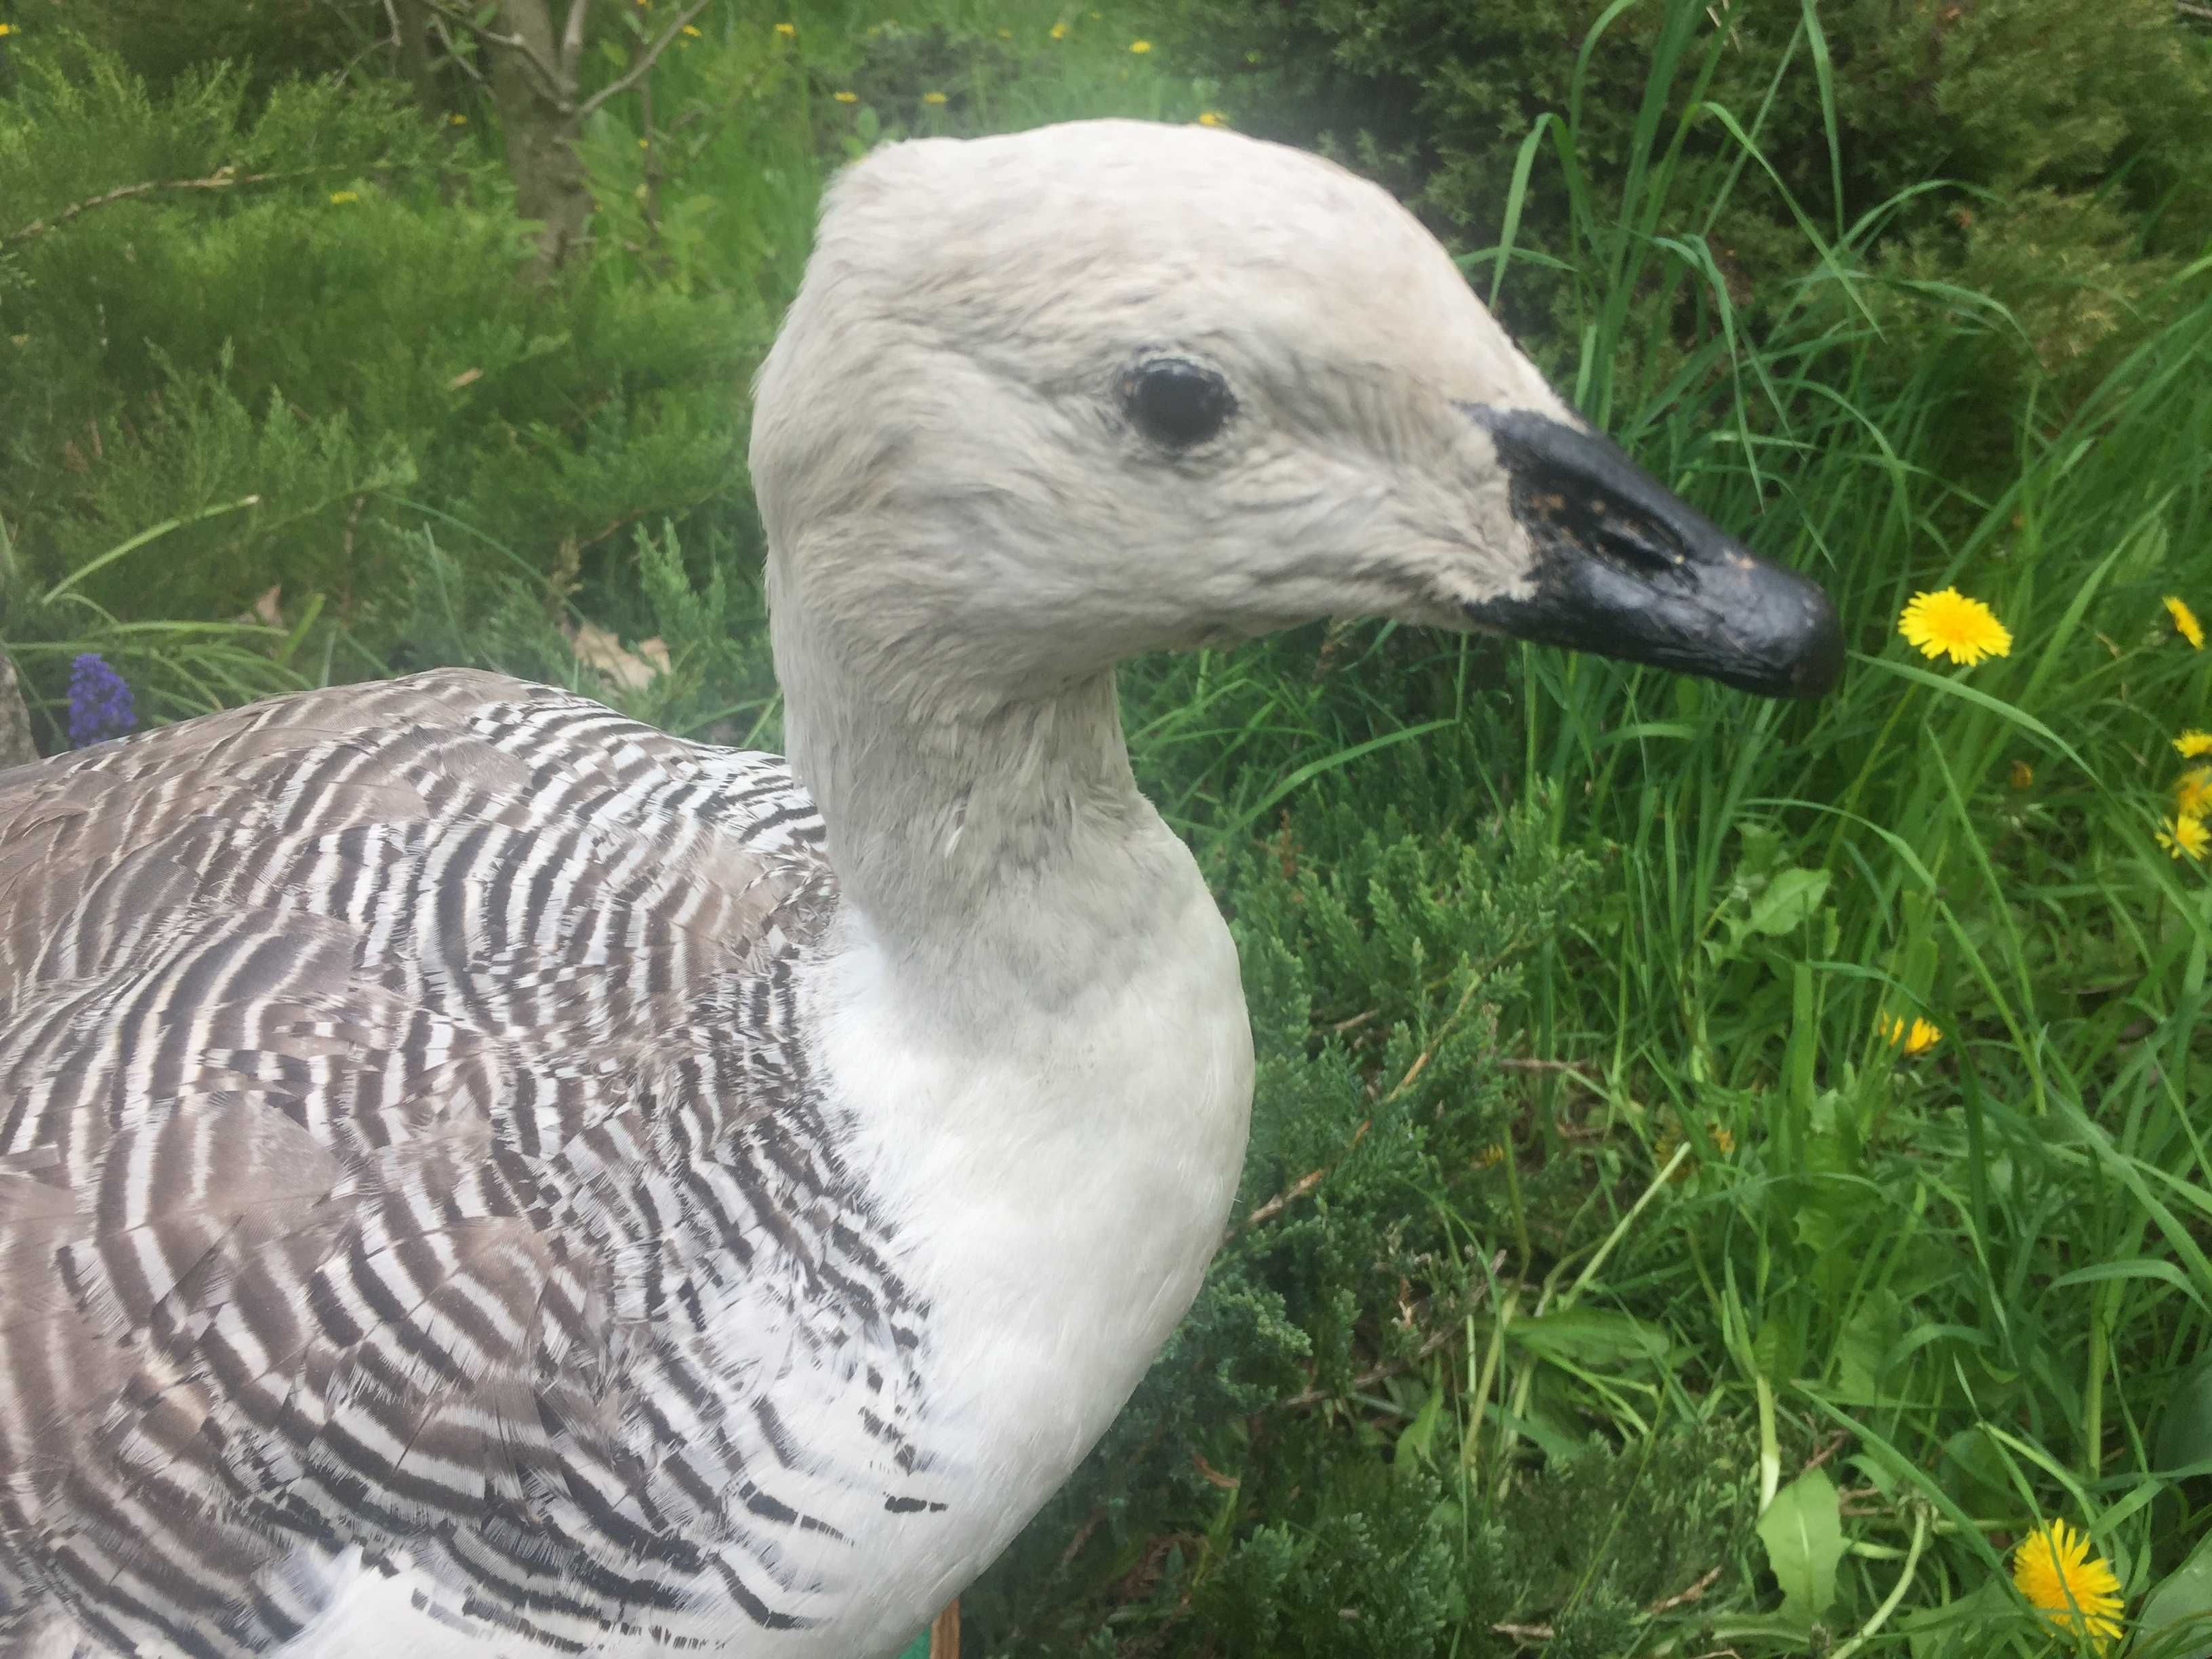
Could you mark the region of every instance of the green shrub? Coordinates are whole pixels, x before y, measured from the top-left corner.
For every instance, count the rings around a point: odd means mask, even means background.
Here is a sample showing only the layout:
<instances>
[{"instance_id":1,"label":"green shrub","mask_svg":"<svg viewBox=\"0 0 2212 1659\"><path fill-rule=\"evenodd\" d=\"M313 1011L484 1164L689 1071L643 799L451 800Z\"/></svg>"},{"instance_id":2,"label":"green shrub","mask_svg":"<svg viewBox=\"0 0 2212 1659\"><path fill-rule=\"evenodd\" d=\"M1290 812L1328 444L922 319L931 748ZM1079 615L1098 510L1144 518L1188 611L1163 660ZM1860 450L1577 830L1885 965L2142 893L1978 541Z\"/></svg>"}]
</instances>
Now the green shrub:
<instances>
[{"instance_id":1,"label":"green shrub","mask_svg":"<svg viewBox=\"0 0 2212 1659\"><path fill-rule=\"evenodd\" d=\"M161 89L225 63L239 66L262 90L289 77L328 74L370 46L386 23L381 6L356 0L223 0L220 4L179 5L159 0L82 0L68 7L68 21L119 61L132 74Z\"/></svg>"},{"instance_id":2,"label":"green shrub","mask_svg":"<svg viewBox=\"0 0 2212 1659\"><path fill-rule=\"evenodd\" d=\"M289 616L313 599L331 621L367 629L406 548L426 524L457 523L476 544L501 547L545 576L609 584L635 612L636 581L622 574L628 525L670 514L717 516L740 485L744 380L768 335L764 305L579 270L546 289L516 281L528 245L494 167L435 137L393 90L287 81L252 103L234 71L188 72L161 96L94 47L62 37L23 55L18 95L0 104L0 199L9 205L0 287L0 506L30 587L51 585L142 529L253 496L256 505L192 523L77 584L77 592L114 619L235 617L276 586ZM5 624L15 639L42 637L52 624L19 606ZM205 187L154 189L69 212L116 189L197 179Z\"/></svg>"}]
</instances>

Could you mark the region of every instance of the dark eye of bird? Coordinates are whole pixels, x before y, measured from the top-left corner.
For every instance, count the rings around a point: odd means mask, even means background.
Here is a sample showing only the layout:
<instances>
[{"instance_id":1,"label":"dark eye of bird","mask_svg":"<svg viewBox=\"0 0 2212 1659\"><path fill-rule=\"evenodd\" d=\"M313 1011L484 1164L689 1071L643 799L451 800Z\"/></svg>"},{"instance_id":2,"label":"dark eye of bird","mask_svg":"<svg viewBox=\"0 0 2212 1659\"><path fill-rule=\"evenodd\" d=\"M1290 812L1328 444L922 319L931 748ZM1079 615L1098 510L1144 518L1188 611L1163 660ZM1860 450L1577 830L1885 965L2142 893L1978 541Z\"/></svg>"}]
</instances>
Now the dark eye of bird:
<instances>
[{"instance_id":1,"label":"dark eye of bird","mask_svg":"<svg viewBox=\"0 0 2212 1659\"><path fill-rule=\"evenodd\" d=\"M1138 366L1124 375L1120 392L1129 418L1151 441L1170 449L1186 449L1215 436L1237 406L1224 379L1213 370L1184 360L1163 357Z\"/></svg>"}]
</instances>

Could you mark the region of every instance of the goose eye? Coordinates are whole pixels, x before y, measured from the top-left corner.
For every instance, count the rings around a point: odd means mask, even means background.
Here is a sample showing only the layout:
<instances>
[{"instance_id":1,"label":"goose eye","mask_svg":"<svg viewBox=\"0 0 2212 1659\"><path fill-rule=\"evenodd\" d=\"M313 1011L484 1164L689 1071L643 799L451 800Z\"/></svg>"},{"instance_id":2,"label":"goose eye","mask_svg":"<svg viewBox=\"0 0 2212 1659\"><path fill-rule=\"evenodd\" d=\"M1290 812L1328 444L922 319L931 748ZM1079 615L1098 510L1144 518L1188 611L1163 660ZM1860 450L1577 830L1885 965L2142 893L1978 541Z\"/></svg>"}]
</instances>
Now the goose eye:
<instances>
[{"instance_id":1,"label":"goose eye","mask_svg":"<svg viewBox=\"0 0 2212 1659\"><path fill-rule=\"evenodd\" d=\"M1140 364L1124 375L1121 388L1122 403L1130 419L1151 441L1170 449L1188 448L1217 434L1237 405L1221 374L1185 360L1164 358Z\"/></svg>"}]
</instances>

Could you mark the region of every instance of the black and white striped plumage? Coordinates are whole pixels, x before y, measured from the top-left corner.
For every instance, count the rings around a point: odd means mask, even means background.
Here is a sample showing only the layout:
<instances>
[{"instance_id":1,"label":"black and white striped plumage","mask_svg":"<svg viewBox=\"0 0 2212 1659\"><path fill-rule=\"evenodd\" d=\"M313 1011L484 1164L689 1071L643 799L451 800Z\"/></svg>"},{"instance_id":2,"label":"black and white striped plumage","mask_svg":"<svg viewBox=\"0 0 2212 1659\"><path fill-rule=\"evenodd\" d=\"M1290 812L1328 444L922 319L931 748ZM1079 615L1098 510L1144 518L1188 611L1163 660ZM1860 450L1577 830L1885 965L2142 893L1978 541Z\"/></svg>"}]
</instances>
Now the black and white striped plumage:
<instances>
[{"instance_id":1,"label":"black and white striped plumage","mask_svg":"<svg viewBox=\"0 0 2212 1659\"><path fill-rule=\"evenodd\" d=\"M920 1466L913 1361L927 1318L887 1262L884 1233L838 1159L791 1023L790 963L818 934L830 892L819 821L779 759L683 744L572 695L447 671L268 702L0 776L0 1652L255 1655L280 1651L357 1572L405 1570L413 1601L519 1652L592 1650L623 1630L677 1630L702 1602L769 1628L799 1626L839 1576L834 1525L809 1511L809 1492L876 1480L871 1508L928 1504L899 1481ZM843 1397L854 1444L882 1454L876 1468L829 1467L779 1422L780 1392Z\"/></svg>"}]
</instances>

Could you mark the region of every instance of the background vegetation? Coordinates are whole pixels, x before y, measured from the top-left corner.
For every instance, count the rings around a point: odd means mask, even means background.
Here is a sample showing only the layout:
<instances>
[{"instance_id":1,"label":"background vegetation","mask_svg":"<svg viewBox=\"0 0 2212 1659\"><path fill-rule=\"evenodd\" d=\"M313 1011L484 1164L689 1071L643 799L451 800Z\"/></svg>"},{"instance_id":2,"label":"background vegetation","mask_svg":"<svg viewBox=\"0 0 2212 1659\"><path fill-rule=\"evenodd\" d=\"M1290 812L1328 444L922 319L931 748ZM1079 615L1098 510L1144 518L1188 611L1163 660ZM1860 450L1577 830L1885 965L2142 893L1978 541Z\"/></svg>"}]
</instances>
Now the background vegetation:
<instances>
[{"instance_id":1,"label":"background vegetation","mask_svg":"<svg viewBox=\"0 0 2212 1659\"><path fill-rule=\"evenodd\" d=\"M1830 585L1857 648L1839 695L1794 709L1588 659L1358 627L1133 665L1124 681L1133 748L1147 787L1199 850L1238 930L1263 1060L1241 1218L1197 1310L1105 1446L964 1604L968 1652L1004 1656L2046 1654L2075 1648L2011 1589L2008 1551L2039 1520L2080 1525L2122 1582L2133 1653L2211 1652L2212 1553L2199 1548L2212 1463L2205 866L2170 854L2184 731L2212 726L2212 670L2160 603L2212 599L2212 47L2162 0L1855 0L1707 7L1679 0L1241 0L762 4L601 2L571 110L635 75L575 125L592 208L586 238L548 257L491 46L398 1L250 0L226 7L0 0L0 639L24 673L41 743L62 748L71 661L100 652L157 720L297 685L462 660L583 685L685 732L774 745L777 715L761 633L741 388L799 273L822 180L873 143L1105 113L1216 119L1334 150L1413 200L1575 398L1715 518ZM1894 635L1909 595L1950 584L1990 603L2014 634L2010 654L1967 669L1924 661ZM1942 1033L1907 1054L1894 1019Z\"/></svg>"}]
</instances>

